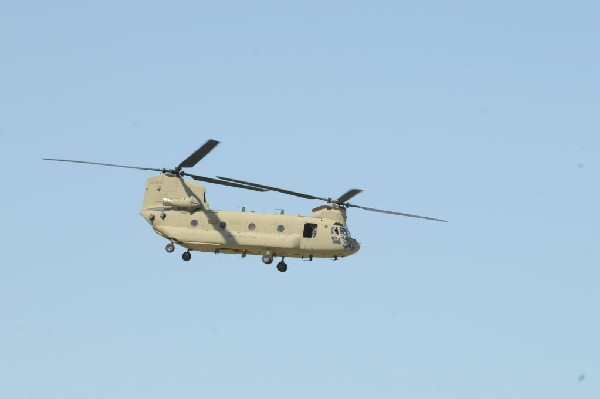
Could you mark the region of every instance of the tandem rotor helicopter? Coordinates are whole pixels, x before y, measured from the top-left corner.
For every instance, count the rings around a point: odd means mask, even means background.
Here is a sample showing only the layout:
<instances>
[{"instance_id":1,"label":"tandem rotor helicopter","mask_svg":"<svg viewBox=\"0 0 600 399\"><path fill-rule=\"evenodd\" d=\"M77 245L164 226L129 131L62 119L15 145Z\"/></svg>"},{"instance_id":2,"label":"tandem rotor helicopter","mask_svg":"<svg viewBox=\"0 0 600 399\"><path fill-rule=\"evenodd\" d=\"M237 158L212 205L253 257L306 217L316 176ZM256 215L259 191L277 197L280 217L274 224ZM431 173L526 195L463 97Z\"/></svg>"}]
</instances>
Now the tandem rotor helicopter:
<instances>
[{"instance_id":1,"label":"tandem rotor helicopter","mask_svg":"<svg viewBox=\"0 0 600 399\"><path fill-rule=\"evenodd\" d=\"M191 258L191 251L210 252L227 254L262 255L262 261L269 266L277 256L282 259L277 265L278 272L287 272L286 258L299 258L311 260L315 258L331 258L335 260L352 255L359 251L360 245L351 235L346 223L346 208L356 208L373 212L444 222L445 220L405 213L383 210L352 204L347 202L362 191L358 189L349 190L337 199L320 197L270 186L219 176L212 178L187 173L184 169L193 167L220 143L212 138L173 169L152 168L73 160L44 158L44 160L115 167L160 172L159 174L148 179L140 215L152 226L155 232L169 241L165 248L168 253L174 252L176 244L186 249L181 258L188 262ZM310 216L245 212L212 210L206 200L206 190L203 185L189 180L184 177L202 182L261 192L272 191L307 199L324 201L323 205L315 207Z\"/></svg>"}]
</instances>

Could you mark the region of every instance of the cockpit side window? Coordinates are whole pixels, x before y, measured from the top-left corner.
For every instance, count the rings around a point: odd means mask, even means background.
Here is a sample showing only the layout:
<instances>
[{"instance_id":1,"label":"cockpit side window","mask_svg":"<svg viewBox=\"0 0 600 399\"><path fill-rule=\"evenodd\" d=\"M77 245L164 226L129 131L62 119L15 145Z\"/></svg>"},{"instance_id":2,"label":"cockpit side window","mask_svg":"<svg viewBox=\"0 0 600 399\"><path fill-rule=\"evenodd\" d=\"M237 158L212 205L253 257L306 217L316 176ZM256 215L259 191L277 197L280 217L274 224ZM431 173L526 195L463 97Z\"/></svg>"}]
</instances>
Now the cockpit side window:
<instances>
[{"instance_id":1,"label":"cockpit side window","mask_svg":"<svg viewBox=\"0 0 600 399\"><path fill-rule=\"evenodd\" d=\"M337 226L333 226L331 229L331 233L334 235L338 235L340 234L339 229Z\"/></svg>"}]
</instances>

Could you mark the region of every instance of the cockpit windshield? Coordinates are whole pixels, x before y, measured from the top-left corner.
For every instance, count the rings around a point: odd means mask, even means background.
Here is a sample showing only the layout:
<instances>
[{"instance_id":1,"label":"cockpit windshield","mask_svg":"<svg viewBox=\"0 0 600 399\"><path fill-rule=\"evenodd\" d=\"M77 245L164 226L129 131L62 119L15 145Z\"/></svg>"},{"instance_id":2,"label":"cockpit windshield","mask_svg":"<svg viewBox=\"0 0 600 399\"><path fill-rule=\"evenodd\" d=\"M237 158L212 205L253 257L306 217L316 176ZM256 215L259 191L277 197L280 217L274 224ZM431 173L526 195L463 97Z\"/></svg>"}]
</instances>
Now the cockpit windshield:
<instances>
[{"instance_id":1,"label":"cockpit windshield","mask_svg":"<svg viewBox=\"0 0 600 399\"><path fill-rule=\"evenodd\" d=\"M336 225L331 228L331 234L337 236L341 235L343 237L351 237L350 231L345 227L343 227L340 225Z\"/></svg>"}]
</instances>

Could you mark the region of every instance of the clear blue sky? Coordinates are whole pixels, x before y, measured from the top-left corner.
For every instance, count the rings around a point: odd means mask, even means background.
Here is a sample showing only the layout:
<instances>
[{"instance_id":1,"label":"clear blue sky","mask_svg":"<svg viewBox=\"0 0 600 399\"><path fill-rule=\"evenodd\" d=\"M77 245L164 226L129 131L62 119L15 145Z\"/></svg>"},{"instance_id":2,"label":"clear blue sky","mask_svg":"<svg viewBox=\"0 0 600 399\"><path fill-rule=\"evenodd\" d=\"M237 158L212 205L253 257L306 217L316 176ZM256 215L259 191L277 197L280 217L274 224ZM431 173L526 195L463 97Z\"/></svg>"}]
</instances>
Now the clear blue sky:
<instances>
[{"instance_id":1,"label":"clear blue sky","mask_svg":"<svg viewBox=\"0 0 600 399\"><path fill-rule=\"evenodd\" d=\"M2 250L0 254L0 397L5 398L448 398L600 398L600 210L600 6L594 1L410 2L293 2L5 1L0 2L0 158L2 162ZM349 226L364 248L355 256L338 262L289 260L285 275L261 263L259 258L195 253L190 263L164 251L165 242L138 216L148 172L42 162L44 156L161 167L173 167L210 137L223 143L192 171L199 174L230 176L332 197L354 187L365 189L355 203L449 219L448 225L350 210ZM212 208L307 213L319 202L208 186Z\"/></svg>"}]
</instances>

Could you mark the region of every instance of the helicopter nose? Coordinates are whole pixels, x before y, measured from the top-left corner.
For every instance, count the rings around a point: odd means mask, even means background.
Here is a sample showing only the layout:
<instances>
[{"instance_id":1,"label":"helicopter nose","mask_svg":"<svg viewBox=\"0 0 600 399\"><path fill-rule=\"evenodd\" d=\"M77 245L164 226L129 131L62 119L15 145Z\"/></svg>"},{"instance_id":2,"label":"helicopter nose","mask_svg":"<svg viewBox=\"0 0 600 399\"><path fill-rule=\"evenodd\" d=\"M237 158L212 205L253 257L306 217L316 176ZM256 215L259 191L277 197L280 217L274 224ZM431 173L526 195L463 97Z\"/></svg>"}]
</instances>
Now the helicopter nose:
<instances>
[{"instance_id":1,"label":"helicopter nose","mask_svg":"<svg viewBox=\"0 0 600 399\"><path fill-rule=\"evenodd\" d=\"M360 249L360 243L356 240L353 238L351 238L350 241L349 251L353 254L359 251Z\"/></svg>"}]
</instances>

